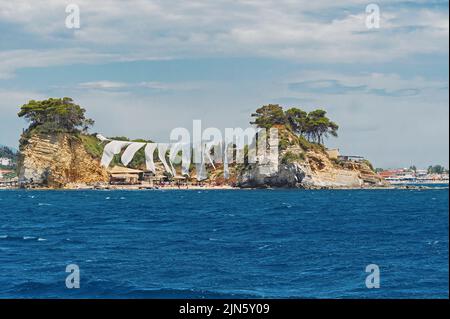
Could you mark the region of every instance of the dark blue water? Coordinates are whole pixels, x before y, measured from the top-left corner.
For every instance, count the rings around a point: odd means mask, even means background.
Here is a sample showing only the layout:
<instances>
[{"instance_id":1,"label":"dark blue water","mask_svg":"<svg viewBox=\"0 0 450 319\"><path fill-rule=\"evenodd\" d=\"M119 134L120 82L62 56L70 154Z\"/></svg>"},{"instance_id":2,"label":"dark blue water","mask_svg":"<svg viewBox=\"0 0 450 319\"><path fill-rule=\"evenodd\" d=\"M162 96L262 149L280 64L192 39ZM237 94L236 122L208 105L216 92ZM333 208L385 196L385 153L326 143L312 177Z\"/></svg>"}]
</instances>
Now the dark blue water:
<instances>
[{"instance_id":1,"label":"dark blue water","mask_svg":"<svg viewBox=\"0 0 450 319\"><path fill-rule=\"evenodd\" d=\"M94 298L227 298L291 297L324 298L448 298L448 189L427 190L357 190L311 191L292 190L226 191L0 191L0 298L45 297ZM380 289L367 289L365 285L365 266L376 263L380 269ZM73 263L80 267L80 289L66 289L66 266Z\"/></svg>"}]
</instances>

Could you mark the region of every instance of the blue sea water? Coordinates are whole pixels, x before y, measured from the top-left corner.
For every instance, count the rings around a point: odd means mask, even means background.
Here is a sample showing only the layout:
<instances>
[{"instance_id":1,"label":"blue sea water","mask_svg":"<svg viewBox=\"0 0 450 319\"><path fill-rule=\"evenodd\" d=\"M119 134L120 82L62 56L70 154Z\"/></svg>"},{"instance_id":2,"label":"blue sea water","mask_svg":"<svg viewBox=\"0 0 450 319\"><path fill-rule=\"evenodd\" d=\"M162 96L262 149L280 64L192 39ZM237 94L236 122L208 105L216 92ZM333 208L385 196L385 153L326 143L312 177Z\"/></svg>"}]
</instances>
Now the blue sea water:
<instances>
[{"instance_id":1,"label":"blue sea water","mask_svg":"<svg viewBox=\"0 0 450 319\"><path fill-rule=\"evenodd\" d=\"M448 252L448 189L435 188L430 190L235 190L111 191L0 191L0 298L294 298L448 298ZM374 263L380 268L380 289L368 289L365 284L366 276L365 267ZM80 267L80 289L67 289L65 283L69 263Z\"/></svg>"}]
</instances>

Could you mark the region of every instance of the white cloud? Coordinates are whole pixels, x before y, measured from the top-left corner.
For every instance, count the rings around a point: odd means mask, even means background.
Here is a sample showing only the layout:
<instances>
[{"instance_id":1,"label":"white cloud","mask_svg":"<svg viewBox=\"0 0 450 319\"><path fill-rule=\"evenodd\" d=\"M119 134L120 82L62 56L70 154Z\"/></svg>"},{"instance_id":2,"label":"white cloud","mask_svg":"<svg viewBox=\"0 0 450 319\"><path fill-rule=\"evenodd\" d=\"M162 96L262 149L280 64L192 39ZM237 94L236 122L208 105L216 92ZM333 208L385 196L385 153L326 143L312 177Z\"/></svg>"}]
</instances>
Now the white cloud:
<instances>
[{"instance_id":1,"label":"white cloud","mask_svg":"<svg viewBox=\"0 0 450 319\"><path fill-rule=\"evenodd\" d=\"M448 53L448 12L404 5L399 1L390 2L380 1L382 17L380 30L368 30L365 26L365 8L367 1L276 1L165 1L151 1L137 0L132 2L105 0L99 5L86 0L77 0L81 13L81 30L68 30L64 28L65 2L54 0L44 2L19 0L14 2L2 1L0 5L0 18L4 21L17 24L38 39L57 46L82 47L94 54L113 51L116 59L175 58L233 56L254 56L286 58L298 61L337 63L360 61L390 61L421 53Z\"/></svg>"},{"instance_id":2,"label":"white cloud","mask_svg":"<svg viewBox=\"0 0 450 319\"><path fill-rule=\"evenodd\" d=\"M83 49L64 49L42 50L35 50L30 49L26 50L18 50L0 51L0 79L6 79L12 77L16 69L34 67L42 67L62 65L68 65L80 63L85 63L108 62L116 59L114 54L103 53L99 53Z\"/></svg>"},{"instance_id":3,"label":"white cloud","mask_svg":"<svg viewBox=\"0 0 450 319\"><path fill-rule=\"evenodd\" d=\"M79 88L94 89L117 89L124 88L128 86L128 84L123 82L103 81L98 81L94 82L84 82L79 84L78 86Z\"/></svg>"},{"instance_id":4,"label":"white cloud","mask_svg":"<svg viewBox=\"0 0 450 319\"><path fill-rule=\"evenodd\" d=\"M119 82L113 81L103 80L101 81L83 82L78 84L74 87L66 87L62 86L54 87L54 89L72 89L105 90L123 91L125 92L131 89L138 88L153 90L158 91L187 91L207 88L213 83L209 82L167 82L148 81L138 82Z\"/></svg>"},{"instance_id":5,"label":"white cloud","mask_svg":"<svg viewBox=\"0 0 450 319\"><path fill-rule=\"evenodd\" d=\"M448 87L448 81L432 80L417 76L406 78L394 73L371 73L347 74L319 71L312 71L308 72L303 72L287 81L286 84L292 91L301 93L303 97L316 96L319 94L331 94L338 95L359 93L357 94L388 96L408 96L434 94L438 92L442 93L442 89Z\"/></svg>"}]
</instances>

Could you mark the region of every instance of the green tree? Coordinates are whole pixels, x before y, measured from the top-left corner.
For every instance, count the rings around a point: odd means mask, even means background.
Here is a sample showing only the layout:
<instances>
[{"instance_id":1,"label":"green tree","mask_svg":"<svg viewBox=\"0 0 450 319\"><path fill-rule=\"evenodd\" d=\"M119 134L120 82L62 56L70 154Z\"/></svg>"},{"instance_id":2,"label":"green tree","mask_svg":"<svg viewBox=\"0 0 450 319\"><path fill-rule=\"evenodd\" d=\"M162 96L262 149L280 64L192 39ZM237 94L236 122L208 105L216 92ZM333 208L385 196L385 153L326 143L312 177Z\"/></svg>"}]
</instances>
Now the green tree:
<instances>
[{"instance_id":1,"label":"green tree","mask_svg":"<svg viewBox=\"0 0 450 319\"><path fill-rule=\"evenodd\" d=\"M250 124L254 124L259 127L268 129L274 125L279 124L286 124L286 117L284 112L281 106L277 104L268 104L270 105L265 105L257 109L251 116L256 119Z\"/></svg>"},{"instance_id":2,"label":"green tree","mask_svg":"<svg viewBox=\"0 0 450 319\"><path fill-rule=\"evenodd\" d=\"M306 131L306 135L309 140L316 142L319 144L323 144L324 137L329 137L330 135L336 137L338 136L337 132L339 127L336 123L331 121L326 115L326 111L321 109L317 109L309 113L307 117Z\"/></svg>"},{"instance_id":3,"label":"green tree","mask_svg":"<svg viewBox=\"0 0 450 319\"><path fill-rule=\"evenodd\" d=\"M326 115L326 110L318 109L308 113L298 108L291 108L286 111L278 104L269 104L258 109L251 115L256 119L250 124L255 124L259 127L268 129L277 124L284 125L297 135L306 138L310 141L315 142L319 144L323 144L325 138L332 136L336 137L338 136L337 132L339 128L337 124L329 119Z\"/></svg>"},{"instance_id":4,"label":"green tree","mask_svg":"<svg viewBox=\"0 0 450 319\"><path fill-rule=\"evenodd\" d=\"M442 174L447 172L447 171L444 166L439 165L435 165L433 166L429 166L428 169L428 173L431 174Z\"/></svg>"},{"instance_id":5,"label":"green tree","mask_svg":"<svg viewBox=\"0 0 450 319\"><path fill-rule=\"evenodd\" d=\"M293 132L301 136L302 136L306 133L307 127L308 113L300 109L296 108L290 108L285 112L286 120Z\"/></svg>"},{"instance_id":6,"label":"green tree","mask_svg":"<svg viewBox=\"0 0 450 319\"><path fill-rule=\"evenodd\" d=\"M93 120L85 117L85 109L74 103L72 99L67 97L61 98L52 98L42 101L31 100L26 104L22 105L18 116L24 118L30 123L29 130L37 130L43 133L66 132L75 133L83 131L84 132L95 123Z\"/></svg>"},{"instance_id":7,"label":"green tree","mask_svg":"<svg viewBox=\"0 0 450 319\"><path fill-rule=\"evenodd\" d=\"M17 155L17 152L10 148L2 145L0 145L0 158L16 159Z\"/></svg>"}]
</instances>

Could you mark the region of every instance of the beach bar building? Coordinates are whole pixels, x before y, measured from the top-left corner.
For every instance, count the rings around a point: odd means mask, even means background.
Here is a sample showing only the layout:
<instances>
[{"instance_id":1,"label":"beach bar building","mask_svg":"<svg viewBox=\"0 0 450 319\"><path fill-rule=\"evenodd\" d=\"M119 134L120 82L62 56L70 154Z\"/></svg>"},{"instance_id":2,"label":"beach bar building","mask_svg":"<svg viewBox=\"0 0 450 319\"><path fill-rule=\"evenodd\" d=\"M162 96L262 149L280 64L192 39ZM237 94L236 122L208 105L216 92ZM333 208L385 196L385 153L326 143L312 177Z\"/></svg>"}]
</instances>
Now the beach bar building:
<instances>
[{"instance_id":1,"label":"beach bar building","mask_svg":"<svg viewBox=\"0 0 450 319\"><path fill-rule=\"evenodd\" d=\"M131 185L140 184L144 177L144 171L135 169L131 169L126 167L114 166L112 169L108 170L108 172L110 176L110 184L127 185Z\"/></svg>"}]
</instances>

